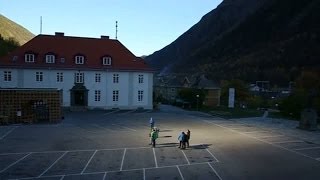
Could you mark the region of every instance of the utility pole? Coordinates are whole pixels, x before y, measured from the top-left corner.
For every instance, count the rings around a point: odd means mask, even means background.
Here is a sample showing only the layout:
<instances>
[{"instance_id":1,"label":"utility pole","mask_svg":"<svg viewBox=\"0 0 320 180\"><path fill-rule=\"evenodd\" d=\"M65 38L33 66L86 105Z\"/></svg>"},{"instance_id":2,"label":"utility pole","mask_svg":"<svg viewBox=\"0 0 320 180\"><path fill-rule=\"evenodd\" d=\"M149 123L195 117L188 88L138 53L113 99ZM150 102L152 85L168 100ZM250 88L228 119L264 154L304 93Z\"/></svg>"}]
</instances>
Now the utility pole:
<instances>
[{"instance_id":1,"label":"utility pole","mask_svg":"<svg viewBox=\"0 0 320 180\"><path fill-rule=\"evenodd\" d=\"M116 32L115 39L117 39L118 27L118 21L116 21Z\"/></svg>"},{"instance_id":2,"label":"utility pole","mask_svg":"<svg viewBox=\"0 0 320 180\"><path fill-rule=\"evenodd\" d=\"M42 34L42 16L40 16L40 34Z\"/></svg>"}]
</instances>

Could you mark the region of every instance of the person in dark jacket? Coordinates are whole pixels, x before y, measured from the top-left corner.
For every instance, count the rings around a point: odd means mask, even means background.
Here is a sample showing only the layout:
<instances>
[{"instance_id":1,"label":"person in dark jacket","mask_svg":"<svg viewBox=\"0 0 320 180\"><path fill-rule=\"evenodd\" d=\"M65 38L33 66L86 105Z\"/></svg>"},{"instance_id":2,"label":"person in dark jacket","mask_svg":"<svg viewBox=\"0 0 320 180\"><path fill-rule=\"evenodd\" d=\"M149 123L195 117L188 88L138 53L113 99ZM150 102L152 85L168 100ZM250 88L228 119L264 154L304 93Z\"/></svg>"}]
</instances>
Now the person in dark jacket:
<instances>
[{"instance_id":1,"label":"person in dark jacket","mask_svg":"<svg viewBox=\"0 0 320 180\"><path fill-rule=\"evenodd\" d=\"M187 135L183 132L182 131L178 138L179 142L179 148L184 149L185 149L186 136Z\"/></svg>"},{"instance_id":2,"label":"person in dark jacket","mask_svg":"<svg viewBox=\"0 0 320 180\"><path fill-rule=\"evenodd\" d=\"M186 147L189 148L189 141L191 133L189 129L188 128L186 135Z\"/></svg>"}]
</instances>

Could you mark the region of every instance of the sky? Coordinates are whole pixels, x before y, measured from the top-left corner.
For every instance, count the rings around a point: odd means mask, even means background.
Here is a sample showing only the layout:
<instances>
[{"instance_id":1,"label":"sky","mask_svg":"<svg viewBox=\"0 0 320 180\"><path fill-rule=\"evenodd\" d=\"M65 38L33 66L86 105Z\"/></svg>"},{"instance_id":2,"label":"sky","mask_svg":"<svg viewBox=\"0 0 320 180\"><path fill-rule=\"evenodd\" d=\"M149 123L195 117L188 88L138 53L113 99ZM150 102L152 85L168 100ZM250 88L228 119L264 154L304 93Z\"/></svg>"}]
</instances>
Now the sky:
<instances>
[{"instance_id":1,"label":"sky","mask_svg":"<svg viewBox=\"0 0 320 180\"><path fill-rule=\"evenodd\" d=\"M49 34L53 35L57 32L64 32L66 36L73 36L98 38L102 35L110 36L111 39L115 39L116 33L115 22L118 21L118 31L117 36L119 41L123 44L133 53L137 56L148 55L163 48L168 45L176 39L195 24L200 21L201 17L217 7L223 0L0 0L0 14L21 25L36 35L40 34L40 17L42 17L42 34Z\"/></svg>"}]
</instances>

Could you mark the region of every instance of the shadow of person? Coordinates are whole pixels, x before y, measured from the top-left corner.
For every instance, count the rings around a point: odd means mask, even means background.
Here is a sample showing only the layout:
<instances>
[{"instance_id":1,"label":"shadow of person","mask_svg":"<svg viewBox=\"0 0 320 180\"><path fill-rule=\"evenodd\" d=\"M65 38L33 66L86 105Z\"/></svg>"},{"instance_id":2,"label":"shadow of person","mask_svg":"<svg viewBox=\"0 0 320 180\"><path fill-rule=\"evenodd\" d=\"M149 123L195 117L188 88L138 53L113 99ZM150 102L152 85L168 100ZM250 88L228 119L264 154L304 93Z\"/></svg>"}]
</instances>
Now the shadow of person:
<instances>
[{"instance_id":1,"label":"shadow of person","mask_svg":"<svg viewBox=\"0 0 320 180\"><path fill-rule=\"evenodd\" d=\"M189 148L192 149L205 149L209 148L209 146L213 145L211 144L197 144L195 145L190 145Z\"/></svg>"}]
</instances>

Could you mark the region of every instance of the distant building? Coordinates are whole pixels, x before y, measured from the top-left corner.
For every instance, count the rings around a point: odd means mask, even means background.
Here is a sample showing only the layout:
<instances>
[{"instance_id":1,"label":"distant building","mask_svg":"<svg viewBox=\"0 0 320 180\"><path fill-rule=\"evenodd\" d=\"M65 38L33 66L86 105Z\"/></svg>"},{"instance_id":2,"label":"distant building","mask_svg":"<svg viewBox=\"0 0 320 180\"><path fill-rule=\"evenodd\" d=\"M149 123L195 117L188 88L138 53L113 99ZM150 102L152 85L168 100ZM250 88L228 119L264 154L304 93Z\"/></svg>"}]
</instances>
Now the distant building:
<instances>
[{"instance_id":1,"label":"distant building","mask_svg":"<svg viewBox=\"0 0 320 180\"><path fill-rule=\"evenodd\" d=\"M179 96L179 92L183 89L200 89L204 91L206 95L203 103L207 106L219 106L220 102L221 88L212 81L207 79L204 75L196 77L189 76L191 77L183 76L164 76L156 77L155 80L154 87L155 95L156 97L160 97L166 101L170 103L176 103L174 102L185 103L189 103L187 102L183 102L183 100L181 100Z\"/></svg>"},{"instance_id":2,"label":"distant building","mask_svg":"<svg viewBox=\"0 0 320 180\"><path fill-rule=\"evenodd\" d=\"M54 35L39 35L34 38L8 55L0 58L0 88L56 88L62 90L63 98L62 106L67 107L76 107L110 109L114 108L127 109L143 108L148 109L152 109L153 75L153 70L147 66L143 59L135 56L120 42L107 36L101 36L101 38L93 38L64 36L64 33L57 33Z\"/></svg>"}]
</instances>

